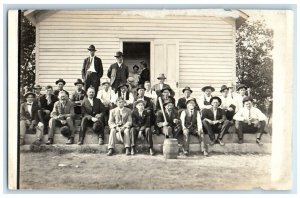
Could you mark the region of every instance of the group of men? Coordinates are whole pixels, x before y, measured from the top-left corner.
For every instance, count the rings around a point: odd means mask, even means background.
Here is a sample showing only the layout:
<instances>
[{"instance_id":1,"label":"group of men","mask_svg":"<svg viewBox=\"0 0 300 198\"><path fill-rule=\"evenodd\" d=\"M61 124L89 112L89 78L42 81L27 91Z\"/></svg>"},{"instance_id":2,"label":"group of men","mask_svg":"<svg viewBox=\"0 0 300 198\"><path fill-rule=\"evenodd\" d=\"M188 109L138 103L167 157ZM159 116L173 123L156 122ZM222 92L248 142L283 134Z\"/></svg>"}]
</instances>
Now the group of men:
<instances>
[{"instance_id":1,"label":"group of men","mask_svg":"<svg viewBox=\"0 0 300 198\"><path fill-rule=\"evenodd\" d=\"M67 139L66 144L73 144L75 131L74 120L77 114L81 119L81 125L79 135L78 145L83 145L88 125L98 135L99 145L104 144L104 128L109 126L108 155L113 155L115 150L115 143L120 142L124 143L126 155L132 155L136 153L137 140L140 139L148 143L149 154L154 155L152 136L153 132L158 135L162 134L167 138L177 138L183 133L183 151L184 155L189 155L189 143L190 135L198 136L203 154L207 156L207 143L204 137L204 132L209 135L210 145L217 144L224 145L221 138L227 133L230 126L235 126L239 139L239 143L243 143L243 132L251 130L257 133L256 144L262 144L261 140L266 124L266 116L258 109L253 106L253 99L246 95L247 86L240 84L235 93L232 86L223 85L220 90L221 96L214 96L215 87L207 86L202 88L203 94L198 100L190 95L194 92L190 87L186 87L182 90L184 97L178 99L177 104L174 97L175 93L169 85L165 83L166 78L163 73L158 76L159 83L151 86L150 81L150 75L146 62L141 62L143 70L137 82L128 81L129 73L128 66L124 65L122 52L116 52L116 62L109 67L107 76L110 80L103 81L100 88L100 79L103 75L103 68L101 59L95 56L96 49L92 44L88 49L91 55L84 60L82 71L82 80L78 78L74 84L76 88L71 97L64 87L66 83L62 78L56 81L58 89L54 91L52 86L48 85L45 89L46 93L41 95L42 87L38 85L34 86L35 92L27 92L24 96L27 101L21 104L20 113L20 144L24 144L24 138L26 130L36 128L37 143L41 143L43 134L49 133L46 144L53 144L55 129L60 126L60 131Z\"/></svg>"}]
</instances>

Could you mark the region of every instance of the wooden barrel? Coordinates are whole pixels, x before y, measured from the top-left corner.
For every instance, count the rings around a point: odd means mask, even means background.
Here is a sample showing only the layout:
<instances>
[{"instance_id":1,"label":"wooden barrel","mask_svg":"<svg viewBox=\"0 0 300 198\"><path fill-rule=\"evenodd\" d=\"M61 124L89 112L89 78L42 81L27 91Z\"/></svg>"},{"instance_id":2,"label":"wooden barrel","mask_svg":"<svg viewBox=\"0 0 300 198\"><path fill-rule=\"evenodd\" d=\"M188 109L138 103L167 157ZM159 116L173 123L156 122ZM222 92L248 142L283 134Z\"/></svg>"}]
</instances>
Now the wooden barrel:
<instances>
[{"instance_id":1,"label":"wooden barrel","mask_svg":"<svg viewBox=\"0 0 300 198\"><path fill-rule=\"evenodd\" d=\"M177 159L178 153L178 143L177 139L171 139L169 138L164 140L163 149L163 154L166 159Z\"/></svg>"}]
</instances>

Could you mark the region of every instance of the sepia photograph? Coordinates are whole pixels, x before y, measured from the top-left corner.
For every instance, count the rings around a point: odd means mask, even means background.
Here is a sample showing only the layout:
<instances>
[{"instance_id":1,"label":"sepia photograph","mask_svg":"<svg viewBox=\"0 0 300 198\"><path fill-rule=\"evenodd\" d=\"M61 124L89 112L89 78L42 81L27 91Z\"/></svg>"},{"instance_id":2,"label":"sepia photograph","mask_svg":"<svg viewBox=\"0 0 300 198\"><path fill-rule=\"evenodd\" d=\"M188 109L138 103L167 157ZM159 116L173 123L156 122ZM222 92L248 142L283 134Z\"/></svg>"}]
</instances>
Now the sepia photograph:
<instances>
[{"instance_id":1,"label":"sepia photograph","mask_svg":"<svg viewBox=\"0 0 300 198\"><path fill-rule=\"evenodd\" d=\"M18 43L17 58L18 62L17 73L18 101L13 106L17 110L13 115L18 118L14 138L7 137L16 150L15 189L24 190L213 190L289 190L292 186L292 137L291 122L283 123L277 122L288 99L280 103L284 90L288 92L286 96L292 98L291 86L292 66L293 12L288 10L220 9L183 8L177 9L129 9L125 8L111 9L31 9L11 10L8 19L13 19L17 26ZM291 118L292 110L285 107L286 118Z\"/></svg>"}]
</instances>

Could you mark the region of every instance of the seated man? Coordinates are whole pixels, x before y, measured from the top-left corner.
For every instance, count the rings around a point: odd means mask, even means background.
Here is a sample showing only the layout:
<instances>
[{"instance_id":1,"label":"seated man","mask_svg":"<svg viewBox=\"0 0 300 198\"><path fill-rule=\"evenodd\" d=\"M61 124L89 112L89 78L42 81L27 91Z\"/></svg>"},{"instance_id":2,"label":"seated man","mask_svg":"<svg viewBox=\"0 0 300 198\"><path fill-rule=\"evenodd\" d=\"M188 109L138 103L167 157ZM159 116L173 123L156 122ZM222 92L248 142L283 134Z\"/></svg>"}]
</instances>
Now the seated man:
<instances>
[{"instance_id":1,"label":"seated man","mask_svg":"<svg viewBox=\"0 0 300 198\"><path fill-rule=\"evenodd\" d=\"M157 96L156 92L151 89L151 85L150 81L145 81L144 85L145 89L145 96L149 97L149 99L150 97L154 106L156 103L157 97ZM154 107L153 109L155 110L155 106Z\"/></svg>"},{"instance_id":2,"label":"seated man","mask_svg":"<svg viewBox=\"0 0 300 198\"><path fill-rule=\"evenodd\" d=\"M226 119L233 123L232 121L235 113L236 107L235 102L229 93L229 89L226 85L222 85L221 88L220 93L221 91L222 96L220 96L222 103L220 106L225 112Z\"/></svg>"},{"instance_id":3,"label":"seated man","mask_svg":"<svg viewBox=\"0 0 300 198\"><path fill-rule=\"evenodd\" d=\"M203 109L202 114L202 121L204 129L208 134L211 141L210 144L212 145L216 143L218 143L223 146L224 145L226 145L221 141L225 133L227 132L230 125L229 121L226 118L224 111L220 108L218 107L220 106L222 102L220 98L215 96L210 99L210 103L213 107L209 109ZM217 139L215 139L215 133L219 133L217 137Z\"/></svg>"},{"instance_id":4,"label":"seated man","mask_svg":"<svg viewBox=\"0 0 300 198\"><path fill-rule=\"evenodd\" d=\"M99 139L99 144L102 145L104 144L104 118L105 108L100 99L96 98L94 98L95 93L95 89L93 87L89 87L87 91L87 97L83 100L81 108L82 108L83 119L82 119L79 137L78 145L82 145L83 144L86 131L88 125L92 126L93 132L97 134Z\"/></svg>"},{"instance_id":5,"label":"seated man","mask_svg":"<svg viewBox=\"0 0 300 198\"><path fill-rule=\"evenodd\" d=\"M160 75L156 78L160 81L158 84L153 85L152 90L156 92L157 96L160 96L162 92L162 89L165 88L169 88L170 92L170 96L174 97L175 96L175 92L171 89L170 85L166 84L165 82L166 78L164 74L158 74Z\"/></svg>"},{"instance_id":6,"label":"seated man","mask_svg":"<svg viewBox=\"0 0 300 198\"><path fill-rule=\"evenodd\" d=\"M184 93L184 97L178 99L177 105L178 111L179 116L181 112L187 108L186 103L186 101L190 99L191 97L192 99L191 95L193 91L192 91L190 87L186 87L181 91ZM196 101L195 102L195 107L198 111L199 109L199 107Z\"/></svg>"},{"instance_id":7,"label":"seated man","mask_svg":"<svg viewBox=\"0 0 300 198\"><path fill-rule=\"evenodd\" d=\"M58 96L60 91L65 91L68 97L69 97L69 93L65 90L62 88L65 86L66 82L62 79L61 78L56 81L56 85L58 86L58 89L54 91L53 95L54 94L57 98Z\"/></svg>"},{"instance_id":8,"label":"seated man","mask_svg":"<svg viewBox=\"0 0 300 198\"><path fill-rule=\"evenodd\" d=\"M132 123L132 119L131 110L128 108L124 107L125 102L123 98L119 97L116 101L117 105L117 107L111 110L108 123L110 128L110 132L108 146L108 150L109 150L107 154L109 156L113 155L115 147L116 142L117 140L123 143L125 147L126 151L126 155L130 155L130 146L134 146L134 142L131 142L130 135L130 130Z\"/></svg>"},{"instance_id":9,"label":"seated man","mask_svg":"<svg viewBox=\"0 0 300 198\"><path fill-rule=\"evenodd\" d=\"M234 98L236 106L236 111L238 111L243 108L243 99L247 96L246 94L246 90L248 89L246 85L242 84L239 84L237 87L237 94L235 94Z\"/></svg>"},{"instance_id":10,"label":"seated man","mask_svg":"<svg viewBox=\"0 0 300 198\"><path fill-rule=\"evenodd\" d=\"M172 100L166 100L163 105L164 105L164 109L158 111L156 120L156 124L159 129L159 132L164 134L166 138L178 138L178 136L182 129L177 111L174 108L174 104ZM165 113L165 117L164 119L164 115ZM166 117L166 121L165 119Z\"/></svg>"},{"instance_id":11,"label":"seated man","mask_svg":"<svg viewBox=\"0 0 300 198\"><path fill-rule=\"evenodd\" d=\"M153 149L152 132L150 129L150 118L151 114L144 109L144 101L140 99L138 99L135 104L136 106L132 113L132 127L130 132L131 138L132 143L133 141L133 145L131 148L131 155L134 155L135 153L136 140L139 139L143 140L146 139L149 145L149 149L150 155L154 155Z\"/></svg>"},{"instance_id":12,"label":"seated man","mask_svg":"<svg viewBox=\"0 0 300 198\"><path fill-rule=\"evenodd\" d=\"M261 140L260 142L262 136L264 132L264 129L266 125L266 116L257 108L253 107L253 101L252 97L251 97L246 96L243 100L244 107L237 112L232 119L236 120L236 126L240 145L242 142L243 144L243 133L246 131L257 132L256 141L257 144L262 144Z\"/></svg>"},{"instance_id":13,"label":"seated man","mask_svg":"<svg viewBox=\"0 0 300 198\"><path fill-rule=\"evenodd\" d=\"M38 110L39 108L37 104L37 103L32 102L34 101L35 94L31 92L27 92L24 96L26 100L26 102L22 103L20 109L20 145L24 145L25 143L25 134L27 129L33 130L31 129L36 128L36 142L39 143L42 141L44 127L43 123L39 122L38 115Z\"/></svg>"},{"instance_id":14,"label":"seated man","mask_svg":"<svg viewBox=\"0 0 300 198\"><path fill-rule=\"evenodd\" d=\"M204 156L208 156L208 153L206 148L205 147L205 141L203 132L201 119L200 112L196 107L196 100L193 98L189 98L186 102L187 109L183 110L180 117L183 131L184 138L183 139L183 151L185 155L189 155L189 141L190 135L194 135L198 137L200 143L202 153L203 151Z\"/></svg>"},{"instance_id":15,"label":"seated man","mask_svg":"<svg viewBox=\"0 0 300 198\"><path fill-rule=\"evenodd\" d=\"M83 89L84 83L81 79L77 79L77 81L73 84L76 86L76 90L74 92L71 96L70 99L74 104L74 110L75 114L80 114L80 115L82 114L81 109L81 104L86 94L86 93Z\"/></svg>"},{"instance_id":16,"label":"seated man","mask_svg":"<svg viewBox=\"0 0 300 198\"><path fill-rule=\"evenodd\" d=\"M146 111L147 109L148 113L151 113L153 110L153 105L151 101L151 98L150 98L146 96L145 95L145 89L143 85L138 85L137 90L137 100L134 101L140 100L144 101L144 107Z\"/></svg>"},{"instance_id":17,"label":"seated man","mask_svg":"<svg viewBox=\"0 0 300 198\"><path fill-rule=\"evenodd\" d=\"M62 127L61 131L63 135L68 137L68 142L67 140L66 144L73 144L74 142L74 138L75 128L73 123L73 119L75 115L74 111L74 107L73 103L69 100L67 95L65 91L60 91L58 97L59 101L55 102L53 109L50 115L51 118L49 122L49 127L50 129L48 135L48 140L46 144L49 145L49 144L53 144L53 140L56 127L57 126Z\"/></svg>"},{"instance_id":18,"label":"seated man","mask_svg":"<svg viewBox=\"0 0 300 198\"><path fill-rule=\"evenodd\" d=\"M166 87L162 89L161 92L160 96L158 97L161 97L163 105L165 101L169 101L169 99L172 103L174 107L172 107L176 109L175 106L175 100L171 95L172 90L170 88ZM161 110L160 103L159 105L159 101L157 98L156 109L157 110Z\"/></svg>"},{"instance_id":19,"label":"seated man","mask_svg":"<svg viewBox=\"0 0 300 198\"><path fill-rule=\"evenodd\" d=\"M33 90L34 88L35 96L34 102L38 102L37 103L39 107L41 106L40 102L40 98L44 95L41 93L42 87L39 85L34 85Z\"/></svg>"},{"instance_id":20,"label":"seated man","mask_svg":"<svg viewBox=\"0 0 300 198\"><path fill-rule=\"evenodd\" d=\"M42 97L41 95L40 101L41 107L40 105L40 110L38 110L38 115L40 120L44 125L44 132L47 133L48 133L48 129L50 117L50 113L52 112L54 105L54 103L58 101L58 99L55 95L51 94L53 93L53 89L51 85L47 85L49 86L46 86L46 95L45 93Z\"/></svg>"},{"instance_id":21,"label":"seated man","mask_svg":"<svg viewBox=\"0 0 300 198\"><path fill-rule=\"evenodd\" d=\"M127 84L120 84L120 86L119 86L116 94L115 95L116 98L115 100L120 97L124 99L125 107L130 108L128 109L132 109L134 100L134 96L133 95L128 89L129 85Z\"/></svg>"},{"instance_id":22,"label":"seated man","mask_svg":"<svg viewBox=\"0 0 300 198\"><path fill-rule=\"evenodd\" d=\"M199 100L198 101L199 109L200 107L201 111L204 109L210 109L212 107L210 101L213 96L212 97L212 92L216 91L215 90L215 88L209 85L208 86L204 86L202 89L202 92L204 92L204 94L200 96Z\"/></svg>"}]
</instances>

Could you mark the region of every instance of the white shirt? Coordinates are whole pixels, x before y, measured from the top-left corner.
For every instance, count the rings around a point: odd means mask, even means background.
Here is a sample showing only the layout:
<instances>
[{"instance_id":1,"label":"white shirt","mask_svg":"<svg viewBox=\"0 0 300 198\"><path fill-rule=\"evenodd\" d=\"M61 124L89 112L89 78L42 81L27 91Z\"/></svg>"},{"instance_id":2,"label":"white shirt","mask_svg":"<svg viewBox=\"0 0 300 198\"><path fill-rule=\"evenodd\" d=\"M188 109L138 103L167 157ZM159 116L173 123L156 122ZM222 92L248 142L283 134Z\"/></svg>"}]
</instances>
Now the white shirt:
<instances>
[{"instance_id":1,"label":"white shirt","mask_svg":"<svg viewBox=\"0 0 300 198\"><path fill-rule=\"evenodd\" d=\"M185 110L183 111L182 112L180 116L180 118L183 130L184 129L186 129L185 124L184 126L185 122L186 112ZM202 130L202 126L201 117L199 112L197 112L197 126L198 130ZM188 110L189 112L190 114L190 110ZM195 111L194 109L193 111ZM191 114L190 116L192 116Z\"/></svg>"},{"instance_id":2,"label":"white shirt","mask_svg":"<svg viewBox=\"0 0 300 198\"><path fill-rule=\"evenodd\" d=\"M120 68L123 62L119 63L117 61L117 63Z\"/></svg>"},{"instance_id":3,"label":"white shirt","mask_svg":"<svg viewBox=\"0 0 300 198\"><path fill-rule=\"evenodd\" d=\"M236 94L234 99L235 101L236 107L236 111L238 111L243 108L243 98L247 96L246 95L242 96L240 94Z\"/></svg>"},{"instance_id":4,"label":"white shirt","mask_svg":"<svg viewBox=\"0 0 300 198\"><path fill-rule=\"evenodd\" d=\"M96 72L94 64L94 57L90 57L91 63L89 69L86 71L95 72Z\"/></svg>"},{"instance_id":5,"label":"white shirt","mask_svg":"<svg viewBox=\"0 0 300 198\"><path fill-rule=\"evenodd\" d=\"M152 91L150 88L150 91L145 90L145 94L144 95L154 100L158 99L157 98L157 95L155 91Z\"/></svg>"},{"instance_id":6,"label":"white shirt","mask_svg":"<svg viewBox=\"0 0 300 198\"><path fill-rule=\"evenodd\" d=\"M115 97L113 92L109 86L108 91L105 91L105 89L100 90L97 95L97 98L100 99L103 104L106 105L110 104L114 98Z\"/></svg>"},{"instance_id":7,"label":"white shirt","mask_svg":"<svg viewBox=\"0 0 300 198\"><path fill-rule=\"evenodd\" d=\"M214 120L218 120L216 119L217 115L217 109L214 110L213 108Z\"/></svg>"},{"instance_id":8,"label":"white shirt","mask_svg":"<svg viewBox=\"0 0 300 198\"><path fill-rule=\"evenodd\" d=\"M253 107L252 106L250 110L245 107L244 107L238 111L234 116L233 119L239 121L244 121L246 118L246 120L253 119L261 121L266 121L267 119L267 117L257 108Z\"/></svg>"},{"instance_id":9,"label":"white shirt","mask_svg":"<svg viewBox=\"0 0 300 198\"><path fill-rule=\"evenodd\" d=\"M222 96L220 96L220 98L222 101L221 106L220 104L220 108L224 109L228 109L230 105L234 105L236 106L234 99L228 94L229 95L225 98L222 94Z\"/></svg>"},{"instance_id":10,"label":"white shirt","mask_svg":"<svg viewBox=\"0 0 300 198\"><path fill-rule=\"evenodd\" d=\"M197 102L199 106L200 109L206 108L207 109L211 108L213 106L209 105L204 105L204 101L210 102L211 97L212 99L212 95L209 97L207 97L204 93L203 96L202 94Z\"/></svg>"},{"instance_id":11,"label":"white shirt","mask_svg":"<svg viewBox=\"0 0 300 198\"><path fill-rule=\"evenodd\" d=\"M93 99L88 98L88 99L90 103L92 107L93 105Z\"/></svg>"},{"instance_id":12,"label":"white shirt","mask_svg":"<svg viewBox=\"0 0 300 198\"><path fill-rule=\"evenodd\" d=\"M29 111L30 116L32 116L32 107L33 103L27 103L28 113ZM29 105L30 104L32 105Z\"/></svg>"},{"instance_id":13,"label":"white shirt","mask_svg":"<svg viewBox=\"0 0 300 198\"><path fill-rule=\"evenodd\" d=\"M160 89L161 91L163 87L163 84L159 83Z\"/></svg>"}]
</instances>

